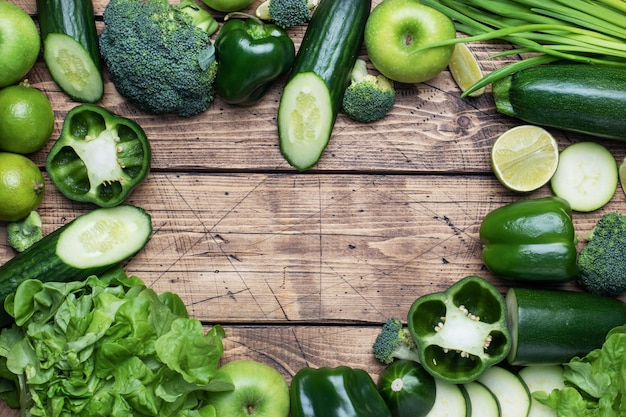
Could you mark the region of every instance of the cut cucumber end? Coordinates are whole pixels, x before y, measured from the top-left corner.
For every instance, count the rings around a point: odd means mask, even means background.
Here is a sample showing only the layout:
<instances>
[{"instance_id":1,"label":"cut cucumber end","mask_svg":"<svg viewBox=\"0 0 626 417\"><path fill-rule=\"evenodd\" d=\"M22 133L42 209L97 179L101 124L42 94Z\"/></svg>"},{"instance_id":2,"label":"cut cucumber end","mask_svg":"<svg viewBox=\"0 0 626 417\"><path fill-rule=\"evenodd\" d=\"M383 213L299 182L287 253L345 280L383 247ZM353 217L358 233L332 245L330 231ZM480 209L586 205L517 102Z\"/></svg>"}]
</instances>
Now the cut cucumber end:
<instances>
[{"instance_id":1,"label":"cut cucumber end","mask_svg":"<svg viewBox=\"0 0 626 417\"><path fill-rule=\"evenodd\" d=\"M618 167L617 162L611 152L603 146L595 142L578 142L567 147L560 153L558 167L550 182L554 194L566 200L570 203L572 210L582 212L589 212L597 210L607 204L615 194L618 184Z\"/></svg>"},{"instance_id":2,"label":"cut cucumber end","mask_svg":"<svg viewBox=\"0 0 626 417\"><path fill-rule=\"evenodd\" d=\"M49 33L43 43L43 54L44 60L53 79L62 90L71 98L80 102L95 103L102 98L104 91L104 85L101 72L93 61L89 53L79 42L69 35L61 33Z\"/></svg>"},{"instance_id":3,"label":"cut cucumber end","mask_svg":"<svg viewBox=\"0 0 626 417\"><path fill-rule=\"evenodd\" d=\"M66 264L76 268L85 269L107 265L112 265L133 255L145 245L152 232L151 217L142 209L128 204L114 207L97 209L74 220L59 237L56 250L57 256Z\"/></svg>"},{"instance_id":4,"label":"cut cucumber end","mask_svg":"<svg viewBox=\"0 0 626 417\"><path fill-rule=\"evenodd\" d=\"M335 119L329 90L322 78L312 72L305 72L297 75L286 84L282 95L278 112L278 129L281 152L289 164L300 170L308 169L318 162L329 141Z\"/></svg>"}]
</instances>

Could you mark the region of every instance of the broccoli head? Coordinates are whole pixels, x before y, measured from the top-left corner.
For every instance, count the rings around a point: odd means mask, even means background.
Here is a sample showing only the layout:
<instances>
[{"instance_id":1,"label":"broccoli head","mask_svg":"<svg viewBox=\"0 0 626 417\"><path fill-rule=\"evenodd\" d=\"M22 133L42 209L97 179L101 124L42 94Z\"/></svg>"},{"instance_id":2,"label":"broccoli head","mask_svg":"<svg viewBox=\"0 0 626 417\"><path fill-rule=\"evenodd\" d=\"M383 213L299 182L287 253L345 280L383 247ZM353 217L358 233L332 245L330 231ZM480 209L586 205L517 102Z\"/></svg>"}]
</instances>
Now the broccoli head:
<instances>
[{"instance_id":1,"label":"broccoli head","mask_svg":"<svg viewBox=\"0 0 626 417\"><path fill-rule=\"evenodd\" d=\"M381 119L390 112L395 102L395 90L392 81L382 75L374 75L368 73L365 61L358 58L351 73L351 83L347 88L344 95L342 105L342 111L351 119L361 122L370 123Z\"/></svg>"},{"instance_id":2,"label":"broccoli head","mask_svg":"<svg viewBox=\"0 0 626 417\"><path fill-rule=\"evenodd\" d=\"M18 252L23 252L38 241L42 239L42 222L39 214L35 211L31 211L29 215L24 219L17 221L11 222L7 224L7 234L8 244Z\"/></svg>"},{"instance_id":3,"label":"broccoli head","mask_svg":"<svg viewBox=\"0 0 626 417\"><path fill-rule=\"evenodd\" d=\"M300 25L309 21L311 17L311 10L318 4L318 0L266 0L259 5L256 11L257 17L267 20L272 20L278 26L284 28Z\"/></svg>"},{"instance_id":4,"label":"broccoli head","mask_svg":"<svg viewBox=\"0 0 626 417\"><path fill-rule=\"evenodd\" d=\"M210 39L210 34L216 27L207 11L199 8L192 0L186 0L176 5L171 5L165 0L110 0L103 13L104 25L99 42L101 54L112 81L119 93L147 112L154 114L174 113L183 116L190 116L205 111L214 99L214 81L217 70L214 47Z\"/></svg>"},{"instance_id":5,"label":"broccoli head","mask_svg":"<svg viewBox=\"0 0 626 417\"><path fill-rule=\"evenodd\" d=\"M579 251L578 262L580 271L578 280L582 287L587 291L591 293L608 296L619 296L626 290L626 216L616 212L611 212L602 216L589 234L587 244Z\"/></svg>"},{"instance_id":6,"label":"broccoli head","mask_svg":"<svg viewBox=\"0 0 626 417\"><path fill-rule=\"evenodd\" d=\"M373 354L382 364L389 364L398 359L404 359L419 362L416 344L408 330L399 319L392 317L385 322L373 345Z\"/></svg>"}]
</instances>

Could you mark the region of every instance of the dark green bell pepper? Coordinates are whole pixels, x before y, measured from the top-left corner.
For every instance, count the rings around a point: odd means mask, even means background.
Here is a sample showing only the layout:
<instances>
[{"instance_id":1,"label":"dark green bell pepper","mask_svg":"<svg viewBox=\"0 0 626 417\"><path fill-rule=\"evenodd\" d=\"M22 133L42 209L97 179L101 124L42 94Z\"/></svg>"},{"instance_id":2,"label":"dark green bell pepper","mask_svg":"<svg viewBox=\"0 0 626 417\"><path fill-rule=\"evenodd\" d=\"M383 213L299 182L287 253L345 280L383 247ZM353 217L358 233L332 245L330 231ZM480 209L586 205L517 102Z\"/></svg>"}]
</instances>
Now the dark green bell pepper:
<instances>
[{"instance_id":1,"label":"dark green bell pepper","mask_svg":"<svg viewBox=\"0 0 626 417\"><path fill-rule=\"evenodd\" d=\"M46 168L52 182L63 195L72 200L93 203L101 207L111 207L122 203L133 189L142 182L150 170L151 152L149 141L143 129L134 121L114 114L104 108L94 104L81 104L70 110L65 117L60 136L51 149L46 160Z\"/></svg>"},{"instance_id":2,"label":"dark green bell pepper","mask_svg":"<svg viewBox=\"0 0 626 417\"><path fill-rule=\"evenodd\" d=\"M284 30L272 24L268 24L250 15L247 19L229 19L227 14L226 21L218 33L215 44L217 58L219 65L214 85L217 94L225 102L230 104L249 105L256 103L265 95L275 80L289 71L295 61L295 47L293 42Z\"/></svg>"},{"instance_id":3,"label":"dark green bell pepper","mask_svg":"<svg viewBox=\"0 0 626 417\"><path fill-rule=\"evenodd\" d=\"M305 367L298 371L292 380L290 389L291 405L291 417L328 417L332 416L351 417L391 417L391 413L385 402L379 393L375 384L370 375L365 370L344 366L340 366L333 368L327 367L317 368Z\"/></svg>"},{"instance_id":4,"label":"dark green bell pepper","mask_svg":"<svg viewBox=\"0 0 626 417\"><path fill-rule=\"evenodd\" d=\"M465 383L476 379L490 367L503 360L507 355L511 347L511 335L507 325L507 309L504 297L491 283L478 276L468 276L451 285L447 290L421 296L414 301L408 313L408 328L416 344L420 362L426 371L435 377L456 384Z\"/></svg>"},{"instance_id":5,"label":"dark green bell pepper","mask_svg":"<svg viewBox=\"0 0 626 417\"><path fill-rule=\"evenodd\" d=\"M567 282L578 276L579 270L577 263L577 239L572 219L572 211L568 202L562 198L552 196L541 198L520 200L498 208L487 214L480 225L479 236L483 244L482 257L487 268L497 276L513 280Z\"/></svg>"}]
</instances>

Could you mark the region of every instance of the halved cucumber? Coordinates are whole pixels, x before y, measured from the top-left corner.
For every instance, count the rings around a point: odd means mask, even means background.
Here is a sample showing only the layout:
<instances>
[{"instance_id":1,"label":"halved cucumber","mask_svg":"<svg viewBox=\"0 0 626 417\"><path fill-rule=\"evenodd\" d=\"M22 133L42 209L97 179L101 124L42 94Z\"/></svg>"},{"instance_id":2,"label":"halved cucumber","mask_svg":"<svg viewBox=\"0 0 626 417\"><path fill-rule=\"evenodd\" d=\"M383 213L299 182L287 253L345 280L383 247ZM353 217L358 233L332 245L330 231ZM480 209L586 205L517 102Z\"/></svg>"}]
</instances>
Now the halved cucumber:
<instances>
[{"instance_id":1,"label":"halved cucumber","mask_svg":"<svg viewBox=\"0 0 626 417\"><path fill-rule=\"evenodd\" d=\"M280 144L282 154L291 165L301 170L313 166L319 159L329 140L335 118L331 96L324 80L314 72L306 72L298 74L285 86L280 104L282 110L278 114L278 126L281 139Z\"/></svg>"},{"instance_id":2,"label":"halved cucumber","mask_svg":"<svg viewBox=\"0 0 626 417\"><path fill-rule=\"evenodd\" d=\"M468 417L501 417L501 410L498 400L491 390L481 383L477 381L473 381L460 385L460 387L468 404Z\"/></svg>"},{"instance_id":3,"label":"halved cucumber","mask_svg":"<svg viewBox=\"0 0 626 417\"><path fill-rule=\"evenodd\" d=\"M16 290L21 283L27 280L34 279L44 282L66 282L86 279L90 275L98 275L135 254L146 245L152 233L151 216L141 208L129 205L121 205L110 208L99 208L82 215L47 235L24 251L18 254L0 267L0 327L10 324L11 319L2 307L7 296Z\"/></svg>"},{"instance_id":4,"label":"halved cucumber","mask_svg":"<svg viewBox=\"0 0 626 417\"><path fill-rule=\"evenodd\" d=\"M561 389L565 387L564 368L560 365L542 365L537 366L528 366L523 368L518 372L519 376L523 379L527 386L531 395L535 392L542 391L549 394L555 389ZM557 417L557 411L543 404L532 398L531 405L528 417Z\"/></svg>"},{"instance_id":5,"label":"halved cucumber","mask_svg":"<svg viewBox=\"0 0 626 417\"><path fill-rule=\"evenodd\" d=\"M53 79L68 96L78 101L92 103L99 101L102 97L104 90L102 77L101 73L88 52L80 43L70 36L62 33L50 33L43 39L44 49L43 55L44 60Z\"/></svg>"},{"instance_id":6,"label":"halved cucumber","mask_svg":"<svg viewBox=\"0 0 626 417\"><path fill-rule=\"evenodd\" d=\"M434 405L426 416L427 417L467 417L467 401L461 390L460 386L435 378L436 393Z\"/></svg>"},{"instance_id":7,"label":"halved cucumber","mask_svg":"<svg viewBox=\"0 0 626 417\"><path fill-rule=\"evenodd\" d=\"M519 375L500 366L493 366L483 373L477 380L479 382L485 385L496 397L500 406L502 417L527 417L530 409L531 397L528 388Z\"/></svg>"}]
</instances>

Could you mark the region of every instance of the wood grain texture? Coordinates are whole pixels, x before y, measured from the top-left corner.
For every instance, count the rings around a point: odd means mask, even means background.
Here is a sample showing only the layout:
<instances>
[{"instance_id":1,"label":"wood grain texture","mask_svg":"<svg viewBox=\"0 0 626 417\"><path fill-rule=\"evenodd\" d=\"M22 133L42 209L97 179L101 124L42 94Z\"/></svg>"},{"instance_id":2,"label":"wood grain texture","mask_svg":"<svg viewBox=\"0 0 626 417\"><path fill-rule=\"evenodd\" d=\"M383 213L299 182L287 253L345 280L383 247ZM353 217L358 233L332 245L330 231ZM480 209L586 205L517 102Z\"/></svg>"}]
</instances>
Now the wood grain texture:
<instances>
[{"instance_id":1,"label":"wood grain texture","mask_svg":"<svg viewBox=\"0 0 626 417\"><path fill-rule=\"evenodd\" d=\"M217 98L207 112L188 118L149 115L141 111L118 94L105 73L105 95L100 105L140 123L150 139L153 153L152 172L127 201L146 209L153 217L154 233L146 248L125 264L128 273L137 275L158 292L173 291L181 295L191 314L209 326L220 323L226 330L224 362L243 357L262 361L275 367L289 380L301 367L346 365L364 368L376 377L382 368L371 355L371 346L383 320L392 316L405 318L412 301L421 294L442 290L470 273L486 277L503 292L513 283L491 276L481 261L478 228L485 213L517 199L550 195L549 186L527 195L512 193L501 186L492 174L488 151L499 134L521 122L496 113L490 93L475 99L463 99L447 70L434 79L417 85L397 84L397 104L386 118L374 124L358 124L339 114L330 143L318 165L304 174L293 170L280 155L276 127L277 107L284 81L277 83L260 103L250 107L229 106ZM42 168L48 151L60 133L65 114L76 105L57 88L41 59L27 76L33 85L48 94L55 112L55 127L50 143L32 157ZM40 210L46 234L94 207L69 201L56 190L46 175L46 195ZM610 204L594 213L575 213L574 220L579 236L584 236L602 214L615 209L626 213L626 197L619 188ZM518 57L489 59L490 55L512 46L499 42L470 45L486 72ZM591 138L551 129L561 149L571 143ZM624 142L601 140L620 162L626 155ZM0 263L14 255L6 243L6 227L0 228ZM10 0L36 17L35 0ZM98 30L102 29L101 15L108 0L94 0ZM288 29L298 47L305 27ZM0 416L12 417L20 414L0 404ZM579 290L572 282L558 287Z\"/></svg>"}]
</instances>

